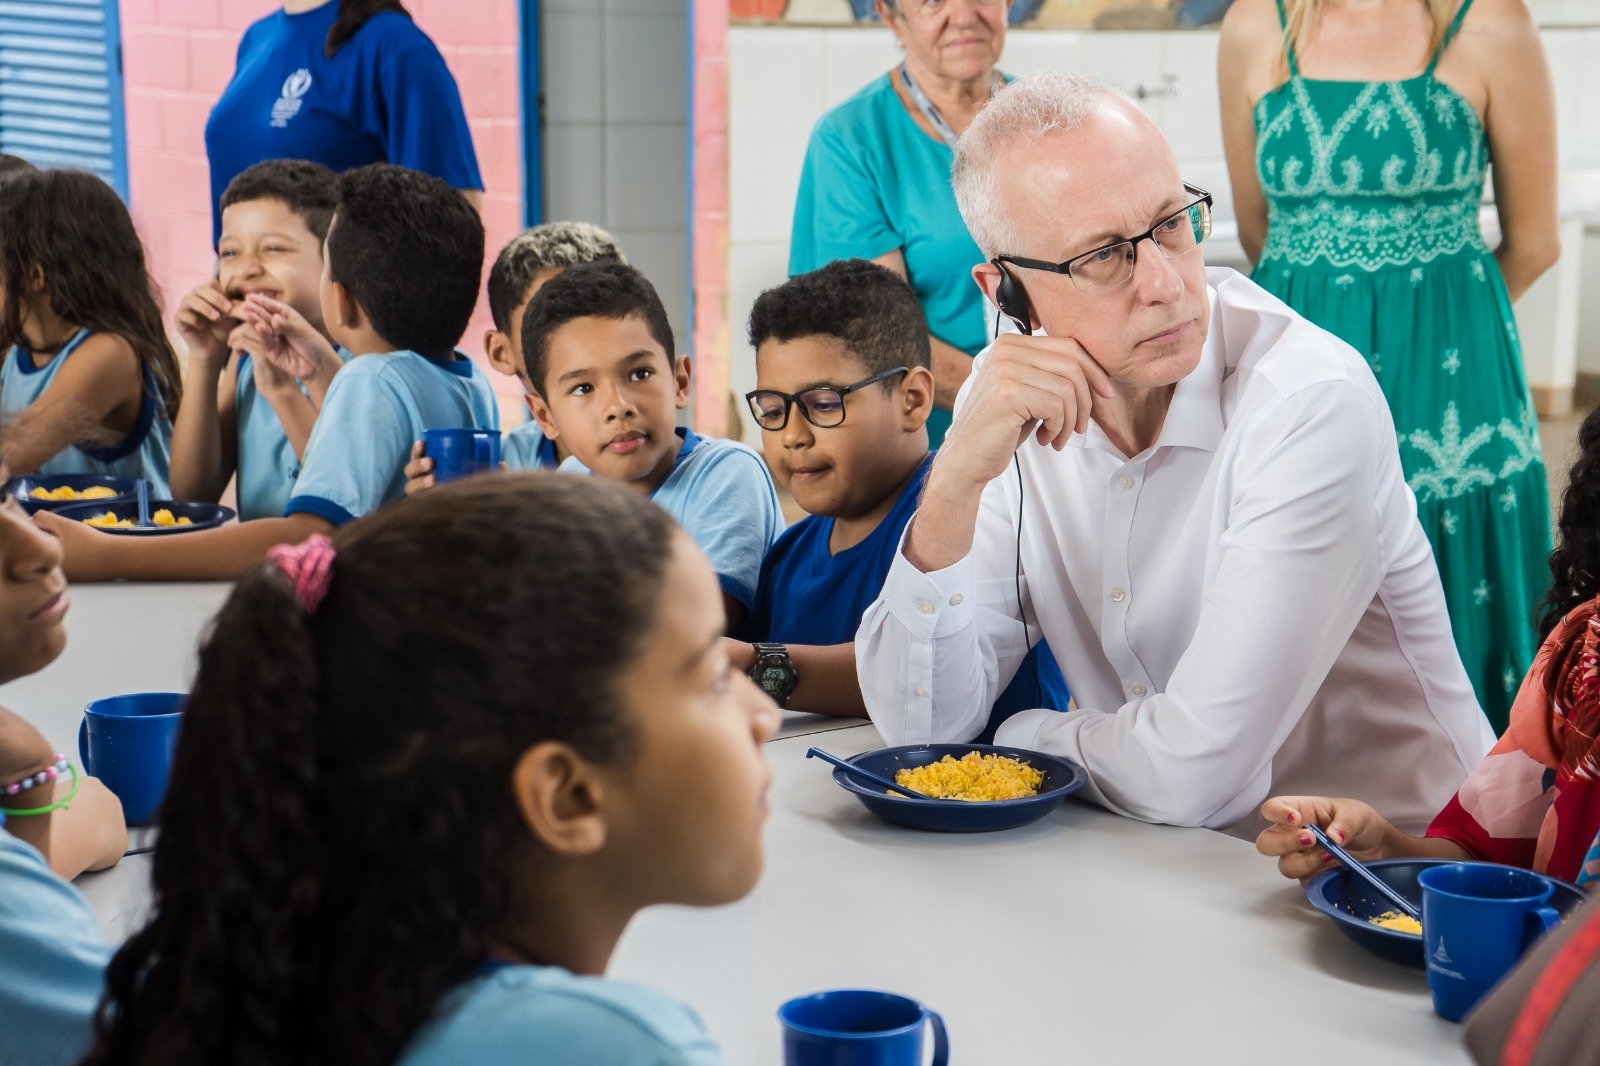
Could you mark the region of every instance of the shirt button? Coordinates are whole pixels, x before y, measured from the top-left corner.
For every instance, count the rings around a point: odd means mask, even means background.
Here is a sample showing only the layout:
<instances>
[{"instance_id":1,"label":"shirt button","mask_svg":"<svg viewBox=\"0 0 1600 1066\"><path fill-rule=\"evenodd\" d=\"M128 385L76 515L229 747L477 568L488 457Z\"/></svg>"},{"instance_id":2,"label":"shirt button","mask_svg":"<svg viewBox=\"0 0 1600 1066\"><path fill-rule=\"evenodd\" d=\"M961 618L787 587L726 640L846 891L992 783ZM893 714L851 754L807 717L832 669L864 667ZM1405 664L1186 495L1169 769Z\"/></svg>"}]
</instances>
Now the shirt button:
<instances>
[{"instance_id":1,"label":"shirt button","mask_svg":"<svg viewBox=\"0 0 1600 1066\"><path fill-rule=\"evenodd\" d=\"M928 698L929 692L926 686L918 685L915 690L915 695L919 698Z\"/></svg>"},{"instance_id":2,"label":"shirt button","mask_svg":"<svg viewBox=\"0 0 1600 1066\"><path fill-rule=\"evenodd\" d=\"M958 606L964 602L964 595L960 593L956 593L950 597L949 602L951 606Z\"/></svg>"},{"instance_id":3,"label":"shirt button","mask_svg":"<svg viewBox=\"0 0 1600 1066\"><path fill-rule=\"evenodd\" d=\"M1135 481L1129 476L1125 474L1118 477L1117 483L1121 488L1126 489L1133 487Z\"/></svg>"},{"instance_id":4,"label":"shirt button","mask_svg":"<svg viewBox=\"0 0 1600 1066\"><path fill-rule=\"evenodd\" d=\"M1124 589L1120 587L1116 587L1111 590L1110 599L1115 603L1121 603L1126 599L1127 595Z\"/></svg>"},{"instance_id":5,"label":"shirt button","mask_svg":"<svg viewBox=\"0 0 1600 1066\"><path fill-rule=\"evenodd\" d=\"M919 603L919 609L923 614L932 615L935 611L935 606L932 602L924 600Z\"/></svg>"},{"instance_id":6,"label":"shirt button","mask_svg":"<svg viewBox=\"0 0 1600 1066\"><path fill-rule=\"evenodd\" d=\"M1136 697L1145 697L1148 693L1148 689L1143 684L1136 684L1131 687L1131 693Z\"/></svg>"}]
</instances>

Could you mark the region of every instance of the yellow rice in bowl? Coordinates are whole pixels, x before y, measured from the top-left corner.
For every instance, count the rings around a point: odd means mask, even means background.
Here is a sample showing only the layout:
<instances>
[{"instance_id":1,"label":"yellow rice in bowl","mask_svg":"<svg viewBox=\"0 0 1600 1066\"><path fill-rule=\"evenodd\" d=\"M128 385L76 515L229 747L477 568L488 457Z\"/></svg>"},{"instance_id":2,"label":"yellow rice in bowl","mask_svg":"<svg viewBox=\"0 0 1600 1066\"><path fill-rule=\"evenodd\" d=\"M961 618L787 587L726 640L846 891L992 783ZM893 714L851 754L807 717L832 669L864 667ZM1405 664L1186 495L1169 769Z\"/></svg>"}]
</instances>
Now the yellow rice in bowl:
<instances>
[{"instance_id":1,"label":"yellow rice in bowl","mask_svg":"<svg viewBox=\"0 0 1600 1066\"><path fill-rule=\"evenodd\" d=\"M53 490L40 487L33 488L29 494L32 499L53 502L77 500L90 500L114 497L119 493L108 485L90 486L80 490L63 485Z\"/></svg>"},{"instance_id":2,"label":"yellow rice in bowl","mask_svg":"<svg viewBox=\"0 0 1600 1066\"><path fill-rule=\"evenodd\" d=\"M83 519L84 524L102 528L133 528L138 525L134 519L118 519L116 512L108 511L103 514ZM151 516L152 525L159 527L184 526L193 524L192 519L185 517L175 517L170 509L162 508L153 512Z\"/></svg>"},{"instance_id":3,"label":"yellow rice in bowl","mask_svg":"<svg viewBox=\"0 0 1600 1066\"><path fill-rule=\"evenodd\" d=\"M900 770L895 773L895 782L932 798L977 801L1009 800L1036 796L1044 774L1023 762L1009 757L973 751L958 759L946 754L938 763Z\"/></svg>"},{"instance_id":4,"label":"yellow rice in bowl","mask_svg":"<svg viewBox=\"0 0 1600 1066\"><path fill-rule=\"evenodd\" d=\"M1418 935L1422 934L1422 927L1418 920L1401 912L1392 910L1384 912L1377 916L1366 919L1369 924L1396 931Z\"/></svg>"}]
</instances>

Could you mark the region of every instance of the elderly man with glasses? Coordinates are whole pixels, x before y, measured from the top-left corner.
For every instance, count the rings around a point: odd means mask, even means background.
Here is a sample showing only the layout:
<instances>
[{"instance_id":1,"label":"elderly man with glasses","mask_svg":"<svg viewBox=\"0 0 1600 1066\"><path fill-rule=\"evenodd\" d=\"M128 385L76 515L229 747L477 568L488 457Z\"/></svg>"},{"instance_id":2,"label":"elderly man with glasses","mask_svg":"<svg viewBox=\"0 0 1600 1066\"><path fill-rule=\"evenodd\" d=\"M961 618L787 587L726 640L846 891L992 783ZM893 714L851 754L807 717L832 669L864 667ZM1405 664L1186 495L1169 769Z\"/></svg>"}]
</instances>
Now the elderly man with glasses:
<instances>
[{"instance_id":1,"label":"elderly man with glasses","mask_svg":"<svg viewBox=\"0 0 1600 1066\"><path fill-rule=\"evenodd\" d=\"M973 270L978 285L1019 327L981 355L880 598L864 616L855 647L864 696L873 721L891 744L969 739L1033 642L1048 638L1077 700L1073 714L1022 711L1000 727L996 742L1072 757L1090 771L1092 799L1133 818L1255 835L1254 809L1270 794L1362 795L1419 832L1494 741L1454 647L1436 566L1402 474L1389 410L1366 363L1354 350L1229 269L1206 269L1200 247L1210 231L1211 196L1181 181L1173 154L1154 125L1119 91L1092 79L1052 73L1004 89L960 139L952 179L963 216L988 261Z\"/></svg>"}]
</instances>

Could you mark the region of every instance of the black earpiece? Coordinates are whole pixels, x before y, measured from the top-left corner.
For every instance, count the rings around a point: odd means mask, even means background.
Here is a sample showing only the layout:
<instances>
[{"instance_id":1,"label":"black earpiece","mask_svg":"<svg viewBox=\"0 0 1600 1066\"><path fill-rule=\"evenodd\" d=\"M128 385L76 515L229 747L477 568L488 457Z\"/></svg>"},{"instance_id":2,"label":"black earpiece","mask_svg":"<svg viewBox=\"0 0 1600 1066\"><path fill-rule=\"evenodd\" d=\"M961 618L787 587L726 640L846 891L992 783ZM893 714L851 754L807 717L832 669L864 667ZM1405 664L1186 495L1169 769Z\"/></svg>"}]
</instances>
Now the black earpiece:
<instances>
[{"instance_id":1,"label":"black earpiece","mask_svg":"<svg viewBox=\"0 0 1600 1066\"><path fill-rule=\"evenodd\" d=\"M1027 295L1022 285L997 257L990 262L998 271L1000 276L995 293L995 299L998 309L1015 323L1021 333L1025 335L1031 335L1031 309Z\"/></svg>"}]
</instances>

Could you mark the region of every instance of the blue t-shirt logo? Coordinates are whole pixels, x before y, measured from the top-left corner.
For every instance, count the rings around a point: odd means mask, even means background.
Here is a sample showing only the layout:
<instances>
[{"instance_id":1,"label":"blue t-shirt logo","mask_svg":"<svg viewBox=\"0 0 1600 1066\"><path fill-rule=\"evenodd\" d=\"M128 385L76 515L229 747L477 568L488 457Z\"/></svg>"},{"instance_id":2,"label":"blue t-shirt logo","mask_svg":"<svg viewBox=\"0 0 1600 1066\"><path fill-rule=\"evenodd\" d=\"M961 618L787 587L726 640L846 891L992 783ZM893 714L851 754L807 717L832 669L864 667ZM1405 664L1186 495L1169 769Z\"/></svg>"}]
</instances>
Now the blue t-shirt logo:
<instances>
[{"instance_id":1,"label":"blue t-shirt logo","mask_svg":"<svg viewBox=\"0 0 1600 1066\"><path fill-rule=\"evenodd\" d=\"M298 113L302 105L302 98L312 85L312 75L308 68L300 68L292 73L283 84L280 98L274 103L271 113L271 126L275 128L284 128L290 119Z\"/></svg>"}]
</instances>

